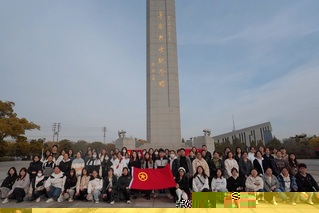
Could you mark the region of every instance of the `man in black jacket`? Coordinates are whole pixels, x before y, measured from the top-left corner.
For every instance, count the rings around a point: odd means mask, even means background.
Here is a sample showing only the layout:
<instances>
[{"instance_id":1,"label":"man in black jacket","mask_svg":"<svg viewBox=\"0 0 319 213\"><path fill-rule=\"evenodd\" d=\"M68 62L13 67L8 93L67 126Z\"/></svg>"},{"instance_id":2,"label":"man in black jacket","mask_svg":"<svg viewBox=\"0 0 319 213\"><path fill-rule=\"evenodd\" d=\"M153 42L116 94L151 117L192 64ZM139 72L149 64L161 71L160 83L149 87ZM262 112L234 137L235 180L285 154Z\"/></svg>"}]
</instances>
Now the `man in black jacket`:
<instances>
[{"instance_id":1,"label":"man in black jacket","mask_svg":"<svg viewBox=\"0 0 319 213\"><path fill-rule=\"evenodd\" d=\"M317 183L314 179L311 174L307 173L307 168L306 164L302 163L298 165L298 167L299 173L295 175L298 187L298 191L301 192L308 192L308 198L307 203L313 205L312 198L314 194L315 193L318 198L319 194L319 187Z\"/></svg>"},{"instance_id":2,"label":"man in black jacket","mask_svg":"<svg viewBox=\"0 0 319 213\"><path fill-rule=\"evenodd\" d=\"M172 170L174 178L175 177L177 177L179 175L178 170L181 166L182 167L184 168L186 173L185 175L189 178L191 178L193 173L193 169L191 161L189 157L187 156L185 156L185 150L186 149L182 148L180 150L180 156L177 157L173 162Z\"/></svg>"},{"instance_id":3,"label":"man in black jacket","mask_svg":"<svg viewBox=\"0 0 319 213\"><path fill-rule=\"evenodd\" d=\"M202 145L202 150L206 152L207 159L212 159L212 156L211 151L210 153L207 149L207 146L206 145Z\"/></svg>"},{"instance_id":4,"label":"man in black jacket","mask_svg":"<svg viewBox=\"0 0 319 213\"><path fill-rule=\"evenodd\" d=\"M269 167L271 167L271 161L275 158L271 155L270 150L267 146L265 149L265 154L262 156L267 165L267 168L263 168L266 169Z\"/></svg>"}]
</instances>

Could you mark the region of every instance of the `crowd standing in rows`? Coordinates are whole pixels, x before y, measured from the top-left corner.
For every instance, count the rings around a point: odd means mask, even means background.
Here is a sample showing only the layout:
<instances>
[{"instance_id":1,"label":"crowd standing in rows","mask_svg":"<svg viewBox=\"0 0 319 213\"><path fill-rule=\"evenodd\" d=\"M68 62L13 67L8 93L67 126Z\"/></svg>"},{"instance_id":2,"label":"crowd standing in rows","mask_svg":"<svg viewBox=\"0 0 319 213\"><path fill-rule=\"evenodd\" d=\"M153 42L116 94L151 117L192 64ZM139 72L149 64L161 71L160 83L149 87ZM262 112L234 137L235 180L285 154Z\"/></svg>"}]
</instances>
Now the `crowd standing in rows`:
<instances>
[{"instance_id":1,"label":"crowd standing in rows","mask_svg":"<svg viewBox=\"0 0 319 213\"><path fill-rule=\"evenodd\" d=\"M261 200L277 205L276 199L277 195L285 202L295 205L299 200L312 205L314 197L319 199L319 187L311 174L307 173L307 165L299 163L293 153L287 154L285 147L279 150L273 149L271 154L270 148L260 146L257 151L253 146L248 153L239 147L233 153L230 148L226 148L223 154L214 151L212 155L204 144L199 152L194 146L187 157L184 149L174 150L153 149L129 152L126 148L112 150L108 154L106 149L98 150L88 148L85 153L79 149L75 155L73 150L62 150L59 154L56 144L51 150L47 150L42 157L35 155L28 168L21 168L18 174L15 167L9 168L7 176L0 187L3 204L15 199L18 204L28 197L30 201L40 202L41 196L45 195L48 203L55 201L62 202L66 200L72 203L74 199L99 203L100 199L114 205L115 199L131 203L130 198L136 199L139 193L145 194L145 199L150 200L152 193L154 198L160 193L166 193L169 198L175 201L190 199L192 192L256 192L257 200ZM132 167L145 169L150 168L155 169L164 168L168 163L176 182L176 187L162 190L133 190L129 188Z\"/></svg>"}]
</instances>

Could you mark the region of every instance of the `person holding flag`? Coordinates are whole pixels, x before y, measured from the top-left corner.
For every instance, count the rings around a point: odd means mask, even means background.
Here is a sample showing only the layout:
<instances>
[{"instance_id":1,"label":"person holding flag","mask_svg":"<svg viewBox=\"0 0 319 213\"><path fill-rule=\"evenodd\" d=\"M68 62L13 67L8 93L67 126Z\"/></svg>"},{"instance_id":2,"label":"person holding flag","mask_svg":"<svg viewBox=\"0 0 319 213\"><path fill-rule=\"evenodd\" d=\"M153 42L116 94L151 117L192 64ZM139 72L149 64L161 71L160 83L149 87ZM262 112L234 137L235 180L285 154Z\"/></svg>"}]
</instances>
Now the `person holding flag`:
<instances>
[{"instance_id":1,"label":"person holding flag","mask_svg":"<svg viewBox=\"0 0 319 213\"><path fill-rule=\"evenodd\" d=\"M164 149L160 148L158 151L158 157L155 161L154 167L156 168L154 169L161 168L166 168L164 167L168 164L169 166L169 159L165 157L165 153ZM165 192L170 199L172 199L172 194L171 196L168 189L165 189ZM156 198L158 196L159 190L156 190L154 193L153 197ZM161 190L163 190L162 188Z\"/></svg>"},{"instance_id":2,"label":"person holding flag","mask_svg":"<svg viewBox=\"0 0 319 213\"><path fill-rule=\"evenodd\" d=\"M153 190L166 189L174 187L176 187L176 183L172 174L169 164L167 164L164 168L160 168L156 169L149 168L141 169L133 167L132 169L132 173L133 175L130 184L129 188L131 189L148 190Z\"/></svg>"},{"instance_id":3,"label":"person holding flag","mask_svg":"<svg viewBox=\"0 0 319 213\"><path fill-rule=\"evenodd\" d=\"M143 157L143 159L141 163L142 170L143 169L151 169L149 168L153 169L154 167L154 163L149 153L147 152L146 152ZM150 200L150 195L152 191L153 190L145 190L145 196L147 200ZM133 171L131 171L132 173L132 177L133 175Z\"/></svg>"},{"instance_id":4,"label":"person holding flag","mask_svg":"<svg viewBox=\"0 0 319 213\"><path fill-rule=\"evenodd\" d=\"M127 167L124 167L123 169L123 173L121 177L119 177L118 182L119 191L120 195L120 199L126 201L128 205L129 204L131 203L130 198L130 190L129 186L131 181L131 176L130 178L129 172Z\"/></svg>"}]
</instances>

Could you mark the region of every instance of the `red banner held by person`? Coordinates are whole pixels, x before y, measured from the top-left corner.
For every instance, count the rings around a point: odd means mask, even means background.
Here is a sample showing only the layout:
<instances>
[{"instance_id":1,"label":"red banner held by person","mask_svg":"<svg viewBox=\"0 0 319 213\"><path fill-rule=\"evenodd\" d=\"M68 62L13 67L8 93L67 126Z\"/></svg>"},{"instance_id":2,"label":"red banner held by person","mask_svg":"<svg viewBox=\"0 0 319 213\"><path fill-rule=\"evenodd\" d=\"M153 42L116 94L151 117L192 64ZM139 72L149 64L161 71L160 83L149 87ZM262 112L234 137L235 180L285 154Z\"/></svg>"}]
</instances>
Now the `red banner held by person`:
<instances>
[{"instance_id":1,"label":"red banner held by person","mask_svg":"<svg viewBox=\"0 0 319 213\"><path fill-rule=\"evenodd\" d=\"M144 169L134 168L133 166L132 171L133 175L129 188L133 189L146 190L153 190L164 189L174 187L176 186L176 183L173 177L172 173L170 169L169 164L167 164L165 168L153 169Z\"/></svg>"}]
</instances>

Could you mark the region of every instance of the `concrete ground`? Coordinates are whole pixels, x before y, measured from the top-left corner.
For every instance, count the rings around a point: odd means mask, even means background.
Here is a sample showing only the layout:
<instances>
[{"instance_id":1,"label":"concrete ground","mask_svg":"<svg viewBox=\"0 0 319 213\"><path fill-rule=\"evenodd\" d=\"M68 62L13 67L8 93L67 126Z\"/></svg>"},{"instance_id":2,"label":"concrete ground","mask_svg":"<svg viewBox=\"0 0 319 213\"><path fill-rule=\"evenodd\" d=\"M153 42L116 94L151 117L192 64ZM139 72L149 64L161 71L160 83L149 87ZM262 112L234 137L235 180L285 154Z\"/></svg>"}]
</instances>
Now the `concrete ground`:
<instances>
[{"instance_id":1,"label":"concrete ground","mask_svg":"<svg viewBox=\"0 0 319 213\"><path fill-rule=\"evenodd\" d=\"M149 200L144 199L141 193L136 200L131 200L132 204L128 204L123 202L115 202L114 206L105 202L101 202L97 204L91 202L77 201L71 202L65 201L61 203L56 202L48 203L45 202L46 198L43 198L39 203L27 201L17 204L16 202L12 201L6 204L0 203L0 208L175 208L175 203L163 194L158 196L157 198L152 198ZM309 212L319 212L319 203L312 206L303 203L299 203L296 207L281 202L277 198L278 206L273 205L260 202L257 208L261 210L263 209L268 211L272 209L285 210L290 211L294 209L302 209ZM0 182L1 184L6 175L7 171L11 166L15 166L18 170L23 167L28 167L29 162L25 161L14 161L12 162L0 162ZM300 160L300 162L306 163L308 167L308 172L312 174L317 181L319 181L319 160Z\"/></svg>"}]
</instances>

